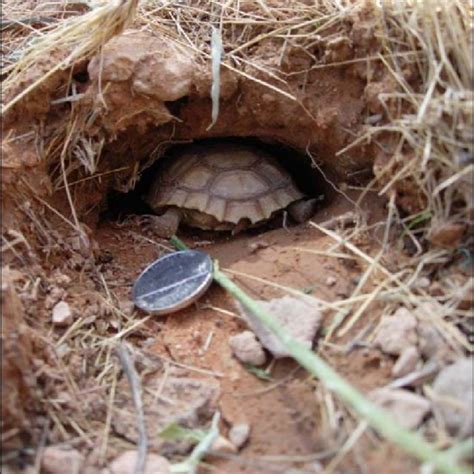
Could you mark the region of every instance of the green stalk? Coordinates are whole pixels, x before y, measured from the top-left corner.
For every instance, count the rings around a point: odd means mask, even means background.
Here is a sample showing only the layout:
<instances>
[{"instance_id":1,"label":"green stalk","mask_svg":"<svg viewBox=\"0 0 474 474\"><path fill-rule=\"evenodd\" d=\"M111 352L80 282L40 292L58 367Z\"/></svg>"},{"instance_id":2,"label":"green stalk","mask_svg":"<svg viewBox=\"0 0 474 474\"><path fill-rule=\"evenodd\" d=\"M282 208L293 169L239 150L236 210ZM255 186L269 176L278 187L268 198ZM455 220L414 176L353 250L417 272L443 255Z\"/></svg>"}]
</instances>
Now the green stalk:
<instances>
[{"instance_id":1,"label":"green stalk","mask_svg":"<svg viewBox=\"0 0 474 474\"><path fill-rule=\"evenodd\" d=\"M423 462L430 464L441 472L448 474L469 474L470 471L458 465L448 452L440 452L416 433L405 429L394 420L389 414L372 403L361 393L352 386L318 356L312 351L291 338L269 313L262 309L258 303L244 292L223 273L219 269L218 263L214 261L214 280L247 308L263 324L271 330L290 353L307 371L323 382L327 389L333 392L353 409L375 429L387 439L397 445ZM171 243L181 250L187 249L186 245L176 237L172 236Z\"/></svg>"}]
</instances>

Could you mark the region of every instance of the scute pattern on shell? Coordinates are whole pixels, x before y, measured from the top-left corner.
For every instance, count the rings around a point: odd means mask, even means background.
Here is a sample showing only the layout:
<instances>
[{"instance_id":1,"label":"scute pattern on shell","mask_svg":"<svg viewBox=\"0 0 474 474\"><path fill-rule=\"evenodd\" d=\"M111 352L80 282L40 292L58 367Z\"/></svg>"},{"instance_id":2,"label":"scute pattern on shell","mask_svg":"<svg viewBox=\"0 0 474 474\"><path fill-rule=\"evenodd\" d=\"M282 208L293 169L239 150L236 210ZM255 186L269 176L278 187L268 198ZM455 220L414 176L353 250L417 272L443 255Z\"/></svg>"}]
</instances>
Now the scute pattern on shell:
<instances>
[{"instance_id":1,"label":"scute pattern on shell","mask_svg":"<svg viewBox=\"0 0 474 474\"><path fill-rule=\"evenodd\" d=\"M296 187L291 177L271 155L253 146L222 143L210 145L194 145L169 161L158 173L149 193L147 201L156 212L170 206L201 212L213 217L217 222L236 224L242 219L247 219L254 224L269 218L274 212L284 208L294 201L304 196Z\"/></svg>"}]
</instances>

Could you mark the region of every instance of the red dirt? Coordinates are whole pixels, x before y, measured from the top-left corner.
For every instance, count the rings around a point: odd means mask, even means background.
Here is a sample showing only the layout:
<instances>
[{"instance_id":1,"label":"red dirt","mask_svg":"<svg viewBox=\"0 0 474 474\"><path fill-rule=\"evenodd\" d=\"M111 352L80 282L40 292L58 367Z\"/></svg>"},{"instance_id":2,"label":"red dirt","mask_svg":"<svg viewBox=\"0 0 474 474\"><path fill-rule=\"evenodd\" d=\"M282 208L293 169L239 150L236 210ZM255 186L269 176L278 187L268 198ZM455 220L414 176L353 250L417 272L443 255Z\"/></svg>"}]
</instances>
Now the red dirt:
<instances>
[{"instance_id":1,"label":"red dirt","mask_svg":"<svg viewBox=\"0 0 474 474\"><path fill-rule=\"evenodd\" d=\"M309 460L319 458L319 453L327 451L329 459L340 446L335 440L336 433L321 418L320 406L315 393L318 383L310 378L290 360L276 361L271 374L276 384L262 381L247 371L232 355L228 343L229 337L241 330L245 325L237 318L217 310L236 312L236 307L231 298L220 288L213 286L205 296L194 306L168 317L156 318L161 323L152 348L157 353L181 364L220 373L221 394L218 404L223 416L223 434L229 425L244 422L251 424L251 440L238 457L211 461L222 472L281 472L290 467L299 466L311 473ZM324 250L334 243L329 238L307 225L271 230L255 236L216 237L204 247L224 268L241 272L296 289L311 288L316 296L332 301L350 294L360 270L346 265L340 261L294 249ZM155 245L142 241L138 244L130 231L142 234L144 230L131 227L118 228L110 222L99 226L96 236L100 248L114 256L113 265L121 267L120 278L129 284L114 291L120 300L129 298L130 286L143 267L159 255L160 251ZM349 355L320 345L325 359L340 373L358 388L364 392L390 381L391 361L375 350L357 349ZM360 459L351 454L340 465L337 472L347 472L363 460L367 472L378 473L383 465L383 472L414 472L415 464L400 454L391 453L389 462L380 453L394 450L375 444L364 437L356 450ZM281 294L279 290L245 278L235 278L242 288L256 297L267 298ZM340 195L332 205L319 213L315 220L321 222L343 213L353 207ZM370 195L370 210L374 223L383 211L383 202ZM351 333L356 333L379 314L374 306ZM192 247L200 244L199 240L210 236L192 237L184 233L184 240ZM117 275L107 273L107 264L104 268L107 282L112 288ZM338 282L330 288L324 283L329 276L334 276ZM252 244L269 243L268 248L252 251ZM288 456L288 460L270 461L264 456ZM297 458L308 456L308 462L291 462L292 457ZM207 350L203 351L204 344L211 333L213 338ZM149 328L151 332L156 331L156 324L152 323ZM326 317L325 328L331 322Z\"/></svg>"},{"instance_id":2,"label":"red dirt","mask_svg":"<svg viewBox=\"0 0 474 474\"><path fill-rule=\"evenodd\" d=\"M135 221L122 225L100 219L111 191L130 191L149 166L175 143L215 137L251 137L275 144L284 144L308 155L330 175L350 181L351 176L382 176L388 182L399 170L385 168L395 148L387 136L381 136L378 144L362 142L339 154L375 122L382 126L389 119L378 95L398 91L391 74L380 62L365 60L385 52L384 34L370 6L360 8L350 17L324 29L308 51L288 43L282 55L281 40L268 36L246 51L248 61L240 64L241 71L282 90L284 94L223 67L219 119L208 131L211 113L209 65L170 38L134 29L112 39L96 57L55 74L15 106L5 117L2 147L3 231L7 242L14 242L3 263L19 269L22 278L1 290L4 306L2 382L8 393L3 395L10 434L17 446L37 446L50 428L47 443L72 442L89 457L87 473L96 474L127 442L111 430L109 447L102 460L96 456L104 437L110 384L96 382L104 363L92 337L116 335L125 318L115 321L120 303L130 304L130 288L143 267L164 253L153 234ZM250 440L238 455L216 456L199 472L283 473L297 467L304 473L318 472L316 461L329 466L359 422L354 416L291 360L277 360L271 369L272 382L259 379L233 358L227 340L245 327L231 298L215 284L196 305L166 318L153 317L126 336L128 340L147 347L169 361L221 374L218 407L222 413L221 431L225 436L231 424L245 422L251 425ZM308 224L229 236L181 231L188 246L202 248L220 261L221 267L308 292L330 302L349 297L363 270L356 261L337 259L308 252L327 251L335 242ZM379 318L382 307L373 302L347 336L324 343L324 334L332 323L330 313L324 314L323 333L317 340L317 352L363 393L391 381L392 358L366 346L345 350L355 337ZM418 464L368 430L335 469L335 473L416 473ZM66 300L78 318L85 319L76 347L55 346L68 331L51 326L51 307L59 300ZM65 53L59 49L27 71L6 94L6 102L49 70ZM398 203L414 213L424 207L417 187L406 181L396 183ZM282 295L281 290L243 276L233 277L250 295L264 299ZM78 221L83 231L81 240L74 225L59 159L71 123L75 122L64 164ZM313 218L322 223L355 207L339 194ZM362 206L371 225L385 218L385 201L369 192ZM372 256L377 252L382 229L375 227L351 240ZM96 161L78 168L77 154L89 150ZM78 102L53 104L74 90L83 95ZM24 426L31 437L19 443L15 437ZM61 419L54 422L43 419L46 408ZM404 255L383 255L389 269L391 257L399 263ZM136 312L129 318L134 321L145 315ZM328 276L336 279L335 285L327 285ZM408 81L413 71L403 70Z\"/></svg>"}]
</instances>

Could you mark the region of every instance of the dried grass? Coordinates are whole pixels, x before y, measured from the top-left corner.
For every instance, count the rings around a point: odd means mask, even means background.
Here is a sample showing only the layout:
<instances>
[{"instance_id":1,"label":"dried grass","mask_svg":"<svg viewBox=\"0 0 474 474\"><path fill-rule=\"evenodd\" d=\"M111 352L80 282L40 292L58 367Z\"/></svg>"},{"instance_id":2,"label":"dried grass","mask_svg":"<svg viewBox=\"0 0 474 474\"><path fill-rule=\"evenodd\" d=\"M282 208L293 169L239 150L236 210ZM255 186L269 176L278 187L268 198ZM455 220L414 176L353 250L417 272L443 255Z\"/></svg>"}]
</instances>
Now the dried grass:
<instances>
[{"instance_id":1,"label":"dried grass","mask_svg":"<svg viewBox=\"0 0 474 474\"><path fill-rule=\"evenodd\" d=\"M408 8L400 4L391 15L383 15L386 48L393 53L389 59L382 60L398 84L398 92L382 95L388 119L386 124L373 127L369 130L367 138L388 132L393 142L393 156L378 173L378 180L383 183L380 194L391 193L399 183L407 178L411 186L415 186L423 196L424 208L417 211L429 213L433 221L457 221L472 226L470 211L473 207L471 187L473 177L474 137L473 133L474 117L474 87L472 43L472 27L469 21L469 3L460 1L445 2L431 1L407 3ZM404 72L407 67L415 68L419 80L414 83L405 78ZM419 53L410 61L399 54L408 48ZM413 159L406 159L409 154Z\"/></svg>"},{"instance_id":2,"label":"dried grass","mask_svg":"<svg viewBox=\"0 0 474 474\"><path fill-rule=\"evenodd\" d=\"M138 0L117 0L114 2L108 3L82 15L65 20L46 32L46 34L38 36L20 51L21 57L5 71L8 75L3 85L5 91L13 89L19 76L23 75L28 71L33 71L40 66L41 61L60 50L67 54L63 59L59 60L55 66L13 97L2 108L3 115L18 102L50 77L59 71L69 68L74 64L86 58L95 53L111 38L122 31L133 19Z\"/></svg>"},{"instance_id":3,"label":"dried grass","mask_svg":"<svg viewBox=\"0 0 474 474\"><path fill-rule=\"evenodd\" d=\"M323 256L358 260L365 269L356 290L349 298L335 302L317 301L338 318L327 335L324 347L337 346L337 338L348 334L376 300L384 304L383 312L390 312L402 304L415 311L429 304L433 311L430 321L457 355L473 349L466 337L458 328L459 323L471 316L458 308L458 290L456 281L438 297L415 285L419 276L442 267L453 259L450 251L425 251L424 239L430 230L430 222L452 220L472 226L474 163L474 116L472 28L469 22L469 2L436 0L416 1L383 1L373 12L382 35L376 39L384 45L383 54L330 64L316 64L314 68L334 68L357 61L383 63L396 82L397 90L383 95L385 120L375 125L367 125L366 132L338 154L360 143L373 141L390 153L369 187L389 196L391 203L386 221L385 238L377 255L369 255L354 242L371 231L362 221L352 229L345 229L336 222L333 226L314 226L336 242ZM34 70L42 57L60 48L65 54L55 67L5 104L5 113L50 76L97 52L105 42L130 23L133 12L137 8L134 26L168 37L193 50L204 64L211 59L211 25L220 30L224 53L222 66L296 101L297 97L288 84L288 77L308 71L292 71L286 74L266 64L255 51L271 40L277 44L281 63L289 45L309 53L320 34L331 31L336 40L338 28L358 6L354 3L324 0L315 7L301 1L291 2L291 6L283 6L278 2L255 1L250 8L243 8L243 2L191 1L185 3L152 1L140 2L130 0L99 7L85 14L37 29L29 27L8 37L4 91L12 90L25 71ZM105 285L101 292L114 326L114 334L99 335L89 317L80 318L60 337L53 333L45 344L54 352L67 342L72 350L63 360L55 354L46 370L51 395L44 398L53 439L69 442L72 431L77 437L74 443L88 447L99 446L99 458L106 459L110 446L123 446L124 442L110 434L111 408L117 387L118 369L111 357L112 347L117 341L136 334L147 335L146 318L136 321L120 312L114 291ZM54 188L68 190L77 183L123 170L97 171L97 163L103 143L90 143L77 129L68 144L67 138L74 124L72 115L47 152L47 160L56 161L58 173ZM408 236L418 250L405 268L390 271L384 262L389 249L388 237L393 229ZM36 214L22 202L23 212L32 223L43 248L53 249L58 245L57 234L44 216ZM422 195L422 206L410 215L402 215L395 207L396 191L406 181ZM333 470L365 430L365 425L353 425L344 428L345 439L334 440L341 455L334 457L330 465ZM87 421L87 402L98 393L107 401L106 415L102 423ZM16 252L22 264L21 247L32 248L24 235L19 232L2 238L2 253ZM70 371L75 356L80 356L82 364L88 369L92 387L86 390L78 388ZM335 424L334 401L320 388L318 394L322 417L328 427ZM83 232L74 213L74 197L68 193L72 219L59 215L69 228ZM250 275L237 275L290 293L299 291ZM74 411L66 410L56 395L62 392L72 396ZM68 177L81 167L87 176L68 182ZM406 71L414 71L417 81L406 80ZM57 216L58 212L42 199L41 204ZM223 376L197 368L185 367L198 372ZM234 317L227 309L212 308ZM72 102L79 97L73 96L66 99ZM466 248L473 243L467 238Z\"/></svg>"},{"instance_id":4,"label":"dried grass","mask_svg":"<svg viewBox=\"0 0 474 474\"><path fill-rule=\"evenodd\" d=\"M372 15L378 21L378 40L384 45L382 53L345 62L319 64L315 57L316 68L337 67L357 61L383 63L396 82L398 90L379 96L384 103L386 119L380 124L370 126L347 147L340 150L339 155L363 142L383 140L390 156L378 171L376 181L380 194L403 193L403 181L418 189L421 207L411 218L422 212L428 214L433 222L456 221L472 226L469 211L474 205L474 198L470 186L474 176L473 114L474 110L472 48L470 43L469 2L460 0L445 2L438 0L383 2L383 8L373 7ZM81 16L66 19L57 26L34 32L39 37L30 45L21 49L21 58L10 66L3 90L9 91L26 70L33 69L42 56L50 54L60 46L67 54L55 67L5 104L4 112L51 75L93 54L110 38L130 23L133 11L138 9L134 26L166 36L190 49L206 64L212 59L211 25L219 29L222 38L224 55L222 66L270 88L293 100L298 101L287 81L290 74L303 74L309 71L292 71L288 74L267 65L254 50L272 41L283 59L287 47L299 48L312 57L311 49L323 33L331 32L329 38L338 38L338 27L359 7L349 2L321 1L316 8L299 1L293 2L290 7L271 2L256 2L245 7L241 3L194 0L183 4L172 2L145 2L125 1L97 8ZM70 146L73 155L67 170L69 174L82 165L93 176L103 143L92 143L77 130ZM68 133L66 129L58 135L62 141L66 140ZM409 74L418 77L415 81L408 79ZM413 237L416 246L419 238Z\"/></svg>"}]
</instances>

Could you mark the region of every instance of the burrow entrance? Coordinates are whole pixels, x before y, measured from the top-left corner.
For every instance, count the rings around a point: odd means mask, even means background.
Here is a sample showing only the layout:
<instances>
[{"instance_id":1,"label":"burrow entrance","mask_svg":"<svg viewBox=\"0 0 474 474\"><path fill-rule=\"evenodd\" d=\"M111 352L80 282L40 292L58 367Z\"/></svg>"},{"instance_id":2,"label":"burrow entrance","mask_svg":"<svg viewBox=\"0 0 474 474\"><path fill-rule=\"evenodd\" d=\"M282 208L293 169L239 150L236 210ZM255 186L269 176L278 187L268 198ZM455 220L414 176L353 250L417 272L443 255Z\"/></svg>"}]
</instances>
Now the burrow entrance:
<instances>
[{"instance_id":1,"label":"burrow entrance","mask_svg":"<svg viewBox=\"0 0 474 474\"><path fill-rule=\"evenodd\" d=\"M167 149L163 156L142 173L141 177L134 189L128 192L110 191L108 195L105 209L100 216L100 223L122 222L130 217L155 214L146 202L145 197L152 184L163 168L170 160L179 159L180 154L190 145L211 146L217 144L223 144L231 146L237 144L251 146L268 153L277 159L278 163L287 171L300 191L304 194L306 199L317 199L316 213L332 202L336 194L331 182L334 177L332 171L327 167L321 167L309 156L302 151L271 139L264 139L252 137L227 137L196 140L191 143L174 145ZM245 231L253 235L261 233L267 230L282 227L284 216L283 212L267 222L254 228L250 228ZM186 234L191 233L195 234L204 233L199 229L185 226L180 226L180 230ZM294 224L291 219L287 221L286 217L284 222L290 225Z\"/></svg>"}]
</instances>

